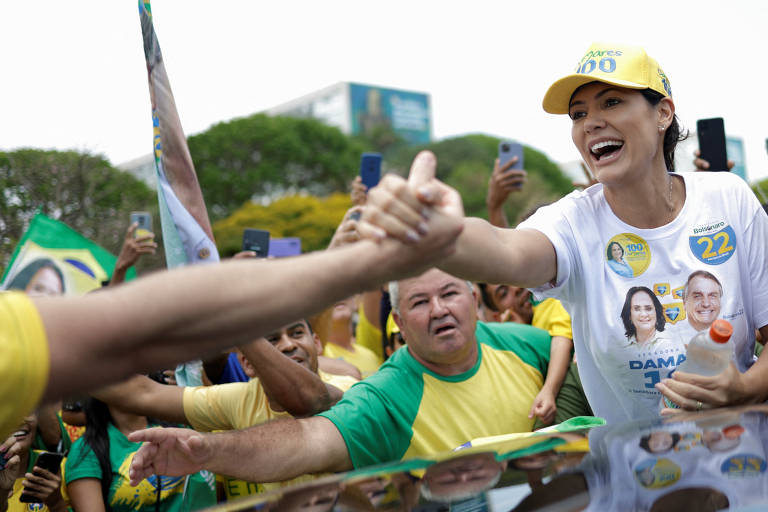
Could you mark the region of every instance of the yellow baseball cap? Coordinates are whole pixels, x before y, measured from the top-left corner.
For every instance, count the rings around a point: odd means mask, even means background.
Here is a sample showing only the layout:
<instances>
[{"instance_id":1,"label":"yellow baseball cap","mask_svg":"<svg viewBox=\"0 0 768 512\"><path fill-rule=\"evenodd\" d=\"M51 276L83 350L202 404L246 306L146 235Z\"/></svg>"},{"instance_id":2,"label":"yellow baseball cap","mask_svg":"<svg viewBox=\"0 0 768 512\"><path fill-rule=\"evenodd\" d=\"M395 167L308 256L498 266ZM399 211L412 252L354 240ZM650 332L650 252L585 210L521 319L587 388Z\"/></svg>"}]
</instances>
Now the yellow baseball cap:
<instances>
[{"instance_id":1,"label":"yellow baseball cap","mask_svg":"<svg viewBox=\"0 0 768 512\"><path fill-rule=\"evenodd\" d=\"M673 96L668 79L657 62L640 47L601 43L593 43L578 63L575 72L560 79L550 86L543 100L544 111L554 114L568 114L571 96L578 88L590 82L597 81L633 89L651 89L667 97Z\"/></svg>"}]
</instances>

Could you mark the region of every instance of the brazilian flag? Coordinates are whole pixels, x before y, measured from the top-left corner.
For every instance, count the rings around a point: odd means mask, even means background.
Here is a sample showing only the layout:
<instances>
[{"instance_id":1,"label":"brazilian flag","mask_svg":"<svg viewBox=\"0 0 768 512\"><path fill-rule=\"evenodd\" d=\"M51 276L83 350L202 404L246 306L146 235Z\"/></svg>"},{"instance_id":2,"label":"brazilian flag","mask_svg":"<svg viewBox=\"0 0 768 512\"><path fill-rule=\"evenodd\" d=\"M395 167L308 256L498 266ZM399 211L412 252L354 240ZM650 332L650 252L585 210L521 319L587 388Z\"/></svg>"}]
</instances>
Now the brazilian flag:
<instances>
[{"instance_id":1,"label":"brazilian flag","mask_svg":"<svg viewBox=\"0 0 768 512\"><path fill-rule=\"evenodd\" d=\"M38 213L32 220L16 249L2 277L2 288L16 288L25 289L45 267L51 269L49 282L56 287L60 287L62 293L68 295L81 295L99 287L110 278L116 262L116 257L108 251L71 228L65 224ZM127 279L135 278L135 269L131 268L127 275Z\"/></svg>"}]
</instances>

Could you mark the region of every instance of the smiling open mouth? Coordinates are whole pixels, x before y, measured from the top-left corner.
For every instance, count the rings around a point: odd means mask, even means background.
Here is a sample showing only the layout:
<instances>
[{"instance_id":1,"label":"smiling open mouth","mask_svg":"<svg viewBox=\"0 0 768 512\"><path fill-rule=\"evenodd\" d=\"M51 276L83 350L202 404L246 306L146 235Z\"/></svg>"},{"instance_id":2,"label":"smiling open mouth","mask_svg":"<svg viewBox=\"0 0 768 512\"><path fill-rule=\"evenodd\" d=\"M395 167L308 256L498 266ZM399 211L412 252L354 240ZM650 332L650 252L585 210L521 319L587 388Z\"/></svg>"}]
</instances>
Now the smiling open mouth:
<instances>
[{"instance_id":1,"label":"smiling open mouth","mask_svg":"<svg viewBox=\"0 0 768 512\"><path fill-rule=\"evenodd\" d=\"M595 159L599 161L605 158L610 158L610 156L617 152L622 148L624 143L618 140L608 140L610 141L605 141L594 144L590 147L590 152Z\"/></svg>"}]
</instances>

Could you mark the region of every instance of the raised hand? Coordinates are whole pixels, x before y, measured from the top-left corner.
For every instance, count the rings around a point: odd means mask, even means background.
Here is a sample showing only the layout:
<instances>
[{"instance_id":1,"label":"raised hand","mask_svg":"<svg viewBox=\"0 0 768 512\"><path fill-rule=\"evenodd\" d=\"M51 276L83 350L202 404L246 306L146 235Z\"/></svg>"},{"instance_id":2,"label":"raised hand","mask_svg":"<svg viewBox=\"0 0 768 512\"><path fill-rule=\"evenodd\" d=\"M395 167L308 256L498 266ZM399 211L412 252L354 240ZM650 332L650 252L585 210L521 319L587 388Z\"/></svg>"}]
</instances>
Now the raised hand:
<instances>
[{"instance_id":1,"label":"raised hand","mask_svg":"<svg viewBox=\"0 0 768 512\"><path fill-rule=\"evenodd\" d=\"M693 162L696 168L696 171L709 171L710 165L708 161L701 158L701 153L699 149L697 149L693 152L695 157ZM726 164L729 172L735 165L735 162L731 160L727 160Z\"/></svg>"},{"instance_id":2,"label":"raised hand","mask_svg":"<svg viewBox=\"0 0 768 512\"><path fill-rule=\"evenodd\" d=\"M157 245L154 241L154 235L152 234L134 237L134 234L139 224L135 222L130 225L125 234L124 241L116 262L111 282L112 287L124 282L127 270L136 263L141 256L147 254L155 254Z\"/></svg>"},{"instance_id":3,"label":"raised hand","mask_svg":"<svg viewBox=\"0 0 768 512\"><path fill-rule=\"evenodd\" d=\"M342 221L337 228L333 236L328 248L344 246L356 242L361 239L357 229L363 208L360 206L354 206L346 212Z\"/></svg>"},{"instance_id":4,"label":"raised hand","mask_svg":"<svg viewBox=\"0 0 768 512\"><path fill-rule=\"evenodd\" d=\"M488 190L486 200L488 208L501 208L511 192L520 191L526 180L527 176L527 171L520 169L512 169L518 160L517 155L508 162L502 167L498 158L495 160L493 171L489 180Z\"/></svg>"},{"instance_id":5,"label":"raised hand","mask_svg":"<svg viewBox=\"0 0 768 512\"><path fill-rule=\"evenodd\" d=\"M38 499L43 503L47 504L51 508L62 503L63 499L60 491L61 487L61 478L58 474L54 474L43 468L35 466L32 473L25 473L23 484L25 493Z\"/></svg>"}]
</instances>

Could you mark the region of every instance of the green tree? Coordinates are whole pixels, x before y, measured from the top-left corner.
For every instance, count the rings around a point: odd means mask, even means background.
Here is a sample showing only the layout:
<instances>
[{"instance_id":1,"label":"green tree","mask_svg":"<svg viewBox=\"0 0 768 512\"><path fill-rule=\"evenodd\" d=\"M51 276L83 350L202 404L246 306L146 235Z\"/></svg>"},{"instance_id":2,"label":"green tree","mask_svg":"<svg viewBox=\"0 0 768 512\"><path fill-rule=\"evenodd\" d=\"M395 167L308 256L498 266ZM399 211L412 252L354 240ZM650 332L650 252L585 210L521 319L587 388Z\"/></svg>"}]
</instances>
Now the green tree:
<instances>
[{"instance_id":1,"label":"green tree","mask_svg":"<svg viewBox=\"0 0 768 512\"><path fill-rule=\"evenodd\" d=\"M424 146L404 148L386 156L385 167L390 171L406 176L412 159L419 150L428 149L434 152L438 160L437 177L454 187L462 194L466 215L487 218L487 213L485 201L488 183L494 161L497 156L499 138L480 134L473 134L444 140ZM525 145L524 150L525 167L528 172L528 182L520 194L512 194L505 205L510 222L513 222L530 209L543 203L556 200L573 190L570 179L561 172L559 168L542 153Z\"/></svg>"},{"instance_id":2,"label":"green tree","mask_svg":"<svg viewBox=\"0 0 768 512\"><path fill-rule=\"evenodd\" d=\"M768 179L762 179L764 180L754 182L751 187L761 204L768 204Z\"/></svg>"},{"instance_id":3,"label":"green tree","mask_svg":"<svg viewBox=\"0 0 768 512\"><path fill-rule=\"evenodd\" d=\"M228 217L213 224L214 235L221 257L229 257L241 250L243 230L247 228L268 229L272 238L291 237L300 237L302 242L302 253L326 248L336 228L341 221L345 213L352 205L349 194L336 193L324 198L306 195L297 195L285 196L267 205L263 205L248 201Z\"/></svg>"},{"instance_id":4,"label":"green tree","mask_svg":"<svg viewBox=\"0 0 768 512\"><path fill-rule=\"evenodd\" d=\"M115 168L101 156L71 151L52 151L33 149L21 149L10 152L0 152L0 264L0 270L5 268L13 251L35 213L41 211L50 217L65 223L86 237L115 253L119 252L129 220L129 213L133 210L144 210L157 213L157 201L155 193L134 177ZM161 254L143 261L142 268L162 265Z\"/></svg>"},{"instance_id":5,"label":"green tree","mask_svg":"<svg viewBox=\"0 0 768 512\"><path fill-rule=\"evenodd\" d=\"M321 196L334 192L346 190L351 179L356 175L363 147L361 142L344 135L336 128L327 126L316 120L285 117L272 117L262 114L258 114L217 124L202 133L189 137L188 142L208 210L213 220L222 219L251 198L264 198L270 200L285 194L306 193Z\"/></svg>"}]
</instances>

